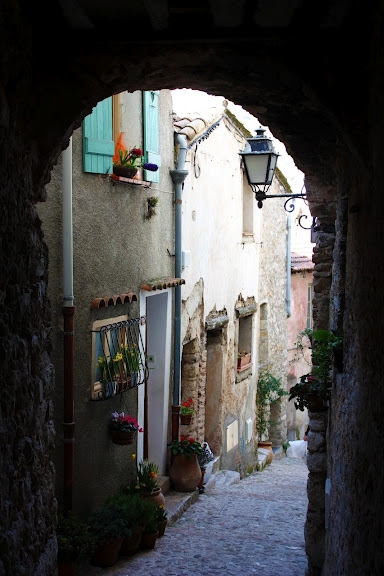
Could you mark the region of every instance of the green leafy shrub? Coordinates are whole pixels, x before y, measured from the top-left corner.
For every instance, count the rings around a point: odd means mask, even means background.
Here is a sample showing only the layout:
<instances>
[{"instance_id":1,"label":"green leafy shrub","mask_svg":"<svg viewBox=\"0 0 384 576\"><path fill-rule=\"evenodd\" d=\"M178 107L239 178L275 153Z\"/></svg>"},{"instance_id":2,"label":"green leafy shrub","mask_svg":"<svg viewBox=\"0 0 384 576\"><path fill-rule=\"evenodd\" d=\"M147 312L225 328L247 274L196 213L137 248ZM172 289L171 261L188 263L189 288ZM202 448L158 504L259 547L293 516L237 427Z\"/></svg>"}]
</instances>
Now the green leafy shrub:
<instances>
[{"instance_id":1,"label":"green leafy shrub","mask_svg":"<svg viewBox=\"0 0 384 576\"><path fill-rule=\"evenodd\" d=\"M65 515L60 513L58 517L58 523L56 531L58 547L58 553L57 558L59 564L75 561L80 562L84 562L90 559L96 547L96 540L86 524L79 519L74 513L69 512Z\"/></svg>"},{"instance_id":2,"label":"green leafy shrub","mask_svg":"<svg viewBox=\"0 0 384 576\"><path fill-rule=\"evenodd\" d=\"M124 507L119 503L111 501L107 501L103 507L92 512L89 518L89 523L91 531L97 541L100 542L117 538L121 536L128 537L131 535L131 531Z\"/></svg>"},{"instance_id":3,"label":"green leafy shrub","mask_svg":"<svg viewBox=\"0 0 384 576\"><path fill-rule=\"evenodd\" d=\"M310 407L313 396L322 400L325 407L331 396L332 379L331 372L333 366L334 360L339 361L342 354L342 338L331 331L321 329L314 331L306 330L300 333L300 335L307 335L311 341L312 353L312 367L310 373L302 375L299 382L289 389L289 400L294 400L295 408L302 411L306 408Z\"/></svg>"},{"instance_id":4,"label":"green leafy shrub","mask_svg":"<svg viewBox=\"0 0 384 576\"><path fill-rule=\"evenodd\" d=\"M269 405L275 403L283 396L289 394L281 387L281 380L271 374L268 369L265 369L260 372L257 386L256 401L256 428L259 441L267 434L270 423L270 418Z\"/></svg>"}]
</instances>

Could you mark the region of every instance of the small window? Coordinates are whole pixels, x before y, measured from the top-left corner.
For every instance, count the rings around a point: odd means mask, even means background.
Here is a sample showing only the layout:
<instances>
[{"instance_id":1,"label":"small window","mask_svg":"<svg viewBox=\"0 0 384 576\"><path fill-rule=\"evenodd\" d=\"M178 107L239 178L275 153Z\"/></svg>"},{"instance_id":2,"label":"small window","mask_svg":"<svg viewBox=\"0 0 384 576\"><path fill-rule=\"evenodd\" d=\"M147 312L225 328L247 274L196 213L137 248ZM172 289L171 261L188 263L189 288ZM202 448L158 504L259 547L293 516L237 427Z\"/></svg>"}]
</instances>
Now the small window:
<instances>
[{"instance_id":1,"label":"small window","mask_svg":"<svg viewBox=\"0 0 384 576\"><path fill-rule=\"evenodd\" d=\"M308 329L312 329L313 325L312 314L312 309L313 289L313 285L309 283L308 287L308 291L307 312L307 317L306 328Z\"/></svg>"},{"instance_id":2,"label":"small window","mask_svg":"<svg viewBox=\"0 0 384 576\"><path fill-rule=\"evenodd\" d=\"M252 241L254 233L254 223L253 219L254 209L254 203L255 205L254 196L252 190L249 185L246 178L245 173L243 173L242 200L243 207L242 230L243 237L247 238Z\"/></svg>"},{"instance_id":3,"label":"small window","mask_svg":"<svg viewBox=\"0 0 384 576\"><path fill-rule=\"evenodd\" d=\"M248 316L240 317L239 320L238 345L237 364L237 372L242 372L251 368L252 364L251 360L252 340L252 322L253 316L249 314Z\"/></svg>"},{"instance_id":4,"label":"small window","mask_svg":"<svg viewBox=\"0 0 384 576\"><path fill-rule=\"evenodd\" d=\"M93 358L92 372L93 376L92 400L104 400L143 384L148 378L148 370L143 342L139 327L145 323L145 317L130 319L120 317L111 321L95 322L92 330Z\"/></svg>"}]
</instances>

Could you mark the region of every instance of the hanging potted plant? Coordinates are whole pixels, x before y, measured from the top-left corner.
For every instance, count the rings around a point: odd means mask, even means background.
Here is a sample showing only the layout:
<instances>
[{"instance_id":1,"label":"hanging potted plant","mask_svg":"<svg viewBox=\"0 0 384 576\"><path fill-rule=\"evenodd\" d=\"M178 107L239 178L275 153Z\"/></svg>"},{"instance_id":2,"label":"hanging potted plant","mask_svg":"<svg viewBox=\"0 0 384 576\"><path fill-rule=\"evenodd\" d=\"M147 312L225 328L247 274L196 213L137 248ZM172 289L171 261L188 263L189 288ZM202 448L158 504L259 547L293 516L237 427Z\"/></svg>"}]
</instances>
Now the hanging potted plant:
<instances>
[{"instance_id":1,"label":"hanging potted plant","mask_svg":"<svg viewBox=\"0 0 384 576\"><path fill-rule=\"evenodd\" d=\"M169 475L175 491L186 492L191 492L196 489L200 481L202 473L200 467L197 456L203 454L203 448L202 444L191 437L182 435L179 440L172 441L169 445L171 452L174 457L169 471Z\"/></svg>"},{"instance_id":2,"label":"hanging potted plant","mask_svg":"<svg viewBox=\"0 0 384 576\"><path fill-rule=\"evenodd\" d=\"M183 425L190 425L194 411L193 406L193 400L194 399L190 398L189 399L183 402L182 403L180 407L180 423Z\"/></svg>"},{"instance_id":3,"label":"hanging potted plant","mask_svg":"<svg viewBox=\"0 0 384 576\"><path fill-rule=\"evenodd\" d=\"M129 414L114 412L111 415L109 423L109 428L111 432L112 441L114 444L123 445L132 444L138 431L143 433L143 429L139 425L137 419Z\"/></svg>"},{"instance_id":4,"label":"hanging potted plant","mask_svg":"<svg viewBox=\"0 0 384 576\"><path fill-rule=\"evenodd\" d=\"M144 163L143 159L144 157L142 150L137 147L133 147L130 151L121 149L118 152L118 159L113 162L113 171L114 175L132 179L135 177L140 167L150 171L158 171L158 165L151 163Z\"/></svg>"},{"instance_id":5,"label":"hanging potted plant","mask_svg":"<svg viewBox=\"0 0 384 576\"><path fill-rule=\"evenodd\" d=\"M302 375L299 382L289 389L289 400L294 400L294 405L297 410L304 411L305 408L313 412L326 410L331 396L332 379L331 372L334 360L338 365L342 354L342 338L331 331L320 329L313 332L309 330L302 331L299 336L308 336L311 342L312 352L312 368L310 373ZM300 337L297 344L300 351Z\"/></svg>"}]
</instances>

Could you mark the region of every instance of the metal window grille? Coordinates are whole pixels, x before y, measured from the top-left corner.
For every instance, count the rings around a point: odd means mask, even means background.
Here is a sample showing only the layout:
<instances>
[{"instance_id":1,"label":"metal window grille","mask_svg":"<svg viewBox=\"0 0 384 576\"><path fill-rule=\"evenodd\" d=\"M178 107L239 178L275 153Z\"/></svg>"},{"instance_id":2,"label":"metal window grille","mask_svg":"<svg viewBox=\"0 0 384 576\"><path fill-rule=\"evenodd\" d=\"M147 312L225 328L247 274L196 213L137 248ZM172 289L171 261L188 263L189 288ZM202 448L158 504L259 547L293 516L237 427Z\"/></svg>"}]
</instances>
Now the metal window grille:
<instances>
[{"instance_id":1,"label":"metal window grille","mask_svg":"<svg viewBox=\"0 0 384 576\"><path fill-rule=\"evenodd\" d=\"M95 382L100 384L96 399L105 400L140 385L147 381L149 372L146 359L144 346L140 331L140 325L145 324L145 317L141 317L108 324L93 332L96 336L95 341Z\"/></svg>"}]
</instances>

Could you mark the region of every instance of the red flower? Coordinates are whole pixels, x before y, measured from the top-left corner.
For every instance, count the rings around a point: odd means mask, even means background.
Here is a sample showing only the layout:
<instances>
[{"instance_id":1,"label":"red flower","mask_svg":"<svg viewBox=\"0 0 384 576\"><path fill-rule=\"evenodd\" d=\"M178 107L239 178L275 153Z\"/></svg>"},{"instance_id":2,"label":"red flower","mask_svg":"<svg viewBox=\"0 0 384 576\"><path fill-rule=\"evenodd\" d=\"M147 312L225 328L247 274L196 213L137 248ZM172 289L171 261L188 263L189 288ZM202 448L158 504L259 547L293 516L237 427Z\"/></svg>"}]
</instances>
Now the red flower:
<instances>
[{"instance_id":1,"label":"red flower","mask_svg":"<svg viewBox=\"0 0 384 576\"><path fill-rule=\"evenodd\" d=\"M191 443L191 444L195 442L195 439L191 437L187 440Z\"/></svg>"},{"instance_id":2,"label":"red flower","mask_svg":"<svg viewBox=\"0 0 384 576\"><path fill-rule=\"evenodd\" d=\"M139 148L132 148L130 152L130 156L137 156L135 157L143 156L143 153L141 149Z\"/></svg>"}]
</instances>

